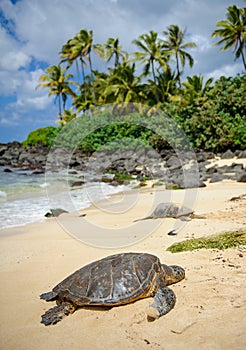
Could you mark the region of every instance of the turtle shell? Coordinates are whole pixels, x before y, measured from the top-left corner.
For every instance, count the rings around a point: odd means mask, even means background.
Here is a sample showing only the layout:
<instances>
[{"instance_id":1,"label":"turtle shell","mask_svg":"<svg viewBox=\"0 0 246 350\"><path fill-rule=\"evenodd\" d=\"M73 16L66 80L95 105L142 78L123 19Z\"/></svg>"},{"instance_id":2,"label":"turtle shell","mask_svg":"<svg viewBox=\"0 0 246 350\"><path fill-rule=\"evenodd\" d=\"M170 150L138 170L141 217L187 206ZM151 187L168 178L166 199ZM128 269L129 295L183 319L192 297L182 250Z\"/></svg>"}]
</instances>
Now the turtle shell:
<instances>
[{"instance_id":1,"label":"turtle shell","mask_svg":"<svg viewBox=\"0 0 246 350\"><path fill-rule=\"evenodd\" d=\"M110 256L85 266L73 273L56 286L52 291L58 296L56 297L58 304L67 301L72 302L75 306L98 305L113 306L128 303L135 300L149 296L154 291L156 275L162 272L160 260L156 256L144 253L123 253Z\"/></svg>"},{"instance_id":2,"label":"turtle shell","mask_svg":"<svg viewBox=\"0 0 246 350\"><path fill-rule=\"evenodd\" d=\"M188 216L192 214L193 212L193 210L185 206L182 206L178 204L172 203L161 203L159 204L158 204L153 213L152 216L153 217L161 218L170 217L176 218L184 216Z\"/></svg>"}]
</instances>

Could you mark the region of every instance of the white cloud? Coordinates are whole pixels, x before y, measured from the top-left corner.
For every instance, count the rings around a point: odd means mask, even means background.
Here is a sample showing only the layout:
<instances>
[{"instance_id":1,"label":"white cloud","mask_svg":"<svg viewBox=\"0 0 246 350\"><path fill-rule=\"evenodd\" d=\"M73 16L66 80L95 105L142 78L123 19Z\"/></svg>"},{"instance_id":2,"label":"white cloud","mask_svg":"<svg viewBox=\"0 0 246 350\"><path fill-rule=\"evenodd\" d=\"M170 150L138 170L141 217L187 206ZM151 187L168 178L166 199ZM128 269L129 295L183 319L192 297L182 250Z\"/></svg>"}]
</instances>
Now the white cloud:
<instances>
[{"instance_id":1,"label":"white cloud","mask_svg":"<svg viewBox=\"0 0 246 350\"><path fill-rule=\"evenodd\" d=\"M35 70L30 72L22 70L16 71L0 71L0 81L2 82L0 85L0 94L3 96L8 96L12 95L16 96L16 102L9 105L9 108L13 108L16 106L21 107L26 110L30 107L40 109L45 109L50 105L52 101L47 95L47 91L41 88L36 90L38 83L39 76L44 72L40 69Z\"/></svg>"},{"instance_id":2,"label":"white cloud","mask_svg":"<svg viewBox=\"0 0 246 350\"><path fill-rule=\"evenodd\" d=\"M207 79L213 76L214 80L218 79L222 76L233 77L231 76L236 76L242 69L242 64L238 63L235 63L231 65L224 65L217 69L213 70L213 71L206 74L205 78Z\"/></svg>"},{"instance_id":3,"label":"white cloud","mask_svg":"<svg viewBox=\"0 0 246 350\"><path fill-rule=\"evenodd\" d=\"M10 116L9 112L8 114L4 113L4 111L1 111L0 114L0 125L5 126L17 126L19 124L20 120L20 115L18 113L14 112L12 112Z\"/></svg>"},{"instance_id":4,"label":"white cloud","mask_svg":"<svg viewBox=\"0 0 246 350\"><path fill-rule=\"evenodd\" d=\"M51 117L56 118L56 109L53 103L53 98L48 98L48 91L41 88L37 90L35 88L38 83L38 78L42 73L40 60L48 65L59 63L59 52L63 44L77 33L81 28L93 29L95 42L104 43L108 37L119 37L122 48L129 51L135 49L131 40L152 29L161 33L171 24L178 24L182 30L187 26L187 40L196 42L198 46L190 51L195 61L193 69L186 68L185 73L190 75L197 74L209 75L216 78L222 75L234 75L241 71L240 62L234 63L232 52L219 53L219 48L212 47L211 35L215 27L215 23L225 17L227 7L231 4L231 0L203 0L199 1L195 0L99 0L24 0L18 1L14 4L9 0L0 0L0 10L7 20L8 26L0 26L1 49L0 64L0 92L1 96L13 97L12 101L7 103L1 112L2 122L8 123L11 118L14 123L20 122L15 113L20 113L25 119L25 113L35 115L42 111ZM234 4L243 7L241 0L234 0ZM99 69L101 64L98 59L93 59ZM8 116L2 114L8 112Z\"/></svg>"},{"instance_id":5,"label":"white cloud","mask_svg":"<svg viewBox=\"0 0 246 350\"><path fill-rule=\"evenodd\" d=\"M188 40L193 42L197 45L196 48L193 48L192 51L200 52L201 53L208 50L212 48L211 40L210 40L206 37L202 35L196 34L189 36Z\"/></svg>"},{"instance_id":6,"label":"white cloud","mask_svg":"<svg viewBox=\"0 0 246 350\"><path fill-rule=\"evenodd\" d=\"M10 108L16 108L21 109L22 113L29 110L44 110L52 104L52 99L48 97L47 91L41 88L37 89L38 82L39 76L44 73L41 69L37 69L39 70L28 72L21 72L22 74L21 83L18 87L16 93L17 99L16 97L16 102L10 104Z\"/></svg>"},{"instance_id":7,"label":"white cloud","mask_svg":"<svg viewBox=\"0 0 246 350\"><path fill-rule=\"evenodd\" d=\"M31 57L30 57L21 51L11 51L2 56L0 63L0 68L7 70L13 71L17 71L18 69L26 67L31 61Z\"/></svg>"},{"instance_id":8,"label":"white cloud","mask_svg":"<svg viewBox=\"0 0 246 350\"><path fill-rule=\"evenodd\" d=\"M2 10L4 14L15 22L15 30L21 43L22 54L53 64L57 64L59 60L59 52L64 43L82 28L93 29L95 42L105 42L108 37L112 36L119 37L121 42L126 49L132 48L131 42L137 36L152 29L161 32L170 24L177 24L182 28L187 27L188 33L197 41L201 54L211 45L211 34L217 21L223 18L226 11L226 7L230 5L230 0L222 0L218 3L211 0L202 1L190 0L179 1L159 0L103 0L99 1L93 0L62 0L58 1L42 0L26 0L18 1L14 6L9 0L3 0ZM241 0L236 1L240 7Z\"/></svg>"},{"instance_id":9,"label":"white cloud","mask_svg":"<svg viewBox=\"0 0 246 350\"><path fill-rule=\"evenodd\" d=\"M23 94L19 96L16 102L11 104L11 107L18 108L20 112L22 112L32 110L45 110L51 104L51 100L47 97L47 95L42 96L30 97Z\"/></svg>"},{"instance_id":10,"label":"white cloud","mask_svg":"<svg viewBox=\"0 0 246 350\"><path fill-rule=\"evenodd\" d=\"M0 27L1 47L0 66L0 70L7 71L18 71L18 69L27 67L28 65L31 61L31 57L25 53L22 49L22 45L17 41L10 34L9 35L5 29Z\"/></svg>"}]
</instances>

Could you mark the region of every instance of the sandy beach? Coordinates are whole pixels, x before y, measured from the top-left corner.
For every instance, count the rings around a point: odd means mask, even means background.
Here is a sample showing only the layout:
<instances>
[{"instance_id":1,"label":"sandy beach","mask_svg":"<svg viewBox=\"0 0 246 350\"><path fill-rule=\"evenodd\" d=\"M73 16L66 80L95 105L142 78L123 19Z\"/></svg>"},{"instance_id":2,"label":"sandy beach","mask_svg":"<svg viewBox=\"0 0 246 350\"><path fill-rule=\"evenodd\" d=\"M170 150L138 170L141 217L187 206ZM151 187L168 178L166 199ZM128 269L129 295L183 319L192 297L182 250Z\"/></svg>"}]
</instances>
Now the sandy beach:
<instances>
[{"instance_id":1,"label":"sandy beach","mask_svg":"<svg viewBox=\"0 0 246 350\"><path fill-rule=\"evenodd\" d=\"M197 189L189 194L187 202L192 201L196 213L206 215L206 219L196 219L180 224L174 219L148 220L133 224L133 220L146 216L155 202L167 197L176 202L182 202L188 191L167 191L162 187L146 188L112 196L106 203L100 203L79 213L63 214L58 221L54 218L38 223L1 230L0 246L1 310L0 343L1 350L58 349L154 349L158 350L179 349L235 349L242 350L246 348L246 248L223 250L201 250L173 254L165 250L173 243L192 237L198 237L246 227L246 199L242 197L230 202L231 198L246 194L246 184L227 180ZM154 322L147 322L145 311L152 299L144 299L128 305L113 308L105 311L88 309L80 309L54 326L46 327L40 323L41 315L56 303L48 303L38 298L41 293L48 291L72 272L86 264L111 254L130 251L135 252L147 252L157 255L163 263L180 265L186 269L186 279L172 286L177 298L176 305L171 312ZM69 227L77 236L78 227L82 233L80 239L75 239L68 231ZM167 234L173 227L178 228L178 234L172 237ZM122 205L123 210L112 210ZM87 214L82 219L78 214Z\"/></svg>"}]
</instances>

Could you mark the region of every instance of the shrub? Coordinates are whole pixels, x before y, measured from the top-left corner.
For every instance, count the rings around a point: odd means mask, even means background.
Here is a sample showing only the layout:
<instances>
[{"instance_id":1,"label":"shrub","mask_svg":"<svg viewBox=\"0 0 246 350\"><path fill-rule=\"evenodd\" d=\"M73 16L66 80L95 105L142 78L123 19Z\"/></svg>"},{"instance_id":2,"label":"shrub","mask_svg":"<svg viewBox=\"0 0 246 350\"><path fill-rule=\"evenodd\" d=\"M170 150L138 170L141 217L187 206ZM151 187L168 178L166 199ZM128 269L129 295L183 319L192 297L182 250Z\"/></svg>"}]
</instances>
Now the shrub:
<instances>
[{"instance_id":1,"label":"shrub","mask_svg":"<svg viewBox=\"0 0 246 350\"><path fill-rule=\"evenodd\" d=\"M49 127L40 128L29 133L29 134L26 140L22 142L23 146L26 147L30 145L35 145L39 143L43 144L44 146L51 147L52 144L55 139L61 128L60 127L56 127L48 126Z\"/></svg>"}]
</instances>

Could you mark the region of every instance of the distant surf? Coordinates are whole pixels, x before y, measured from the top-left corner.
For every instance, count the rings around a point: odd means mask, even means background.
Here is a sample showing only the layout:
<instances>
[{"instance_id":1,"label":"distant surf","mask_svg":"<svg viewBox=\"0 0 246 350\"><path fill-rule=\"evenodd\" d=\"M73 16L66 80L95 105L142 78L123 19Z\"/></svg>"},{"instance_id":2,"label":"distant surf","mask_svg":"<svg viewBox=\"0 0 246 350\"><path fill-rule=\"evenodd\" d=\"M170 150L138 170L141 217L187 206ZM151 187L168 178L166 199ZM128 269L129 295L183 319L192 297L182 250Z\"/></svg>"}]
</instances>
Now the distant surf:
<instances>
[{"instance_id":1,"label":"distant surf","mask_svg":"<svg viewBox=\"0 0 246 350\"><path fill-rule=\"evenodd\" d=\"M0 228L4 228L23 225L34 222L45 220L44 216L51 208L58 207L62 208L68 211L73 211L86 208L90 206L91 202L107 198L112 194L120 192L131 188L125 185L113 186L109 184L100 182L92 182L77 188L73 188L69 187L68 183L77 179L82 174L67 177L63 175L59 178L56 177L56 186L48 181L52 178L43 174L34 174L30 171L16 170L15 169L11 172L5 172L3 166L0 170L0 203L1 207L0 214ZM52 186L53 191L49 190ZM48 187L49 191L47 192Z\"/></svg>"}]
</instances>

